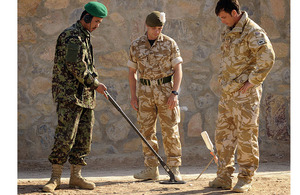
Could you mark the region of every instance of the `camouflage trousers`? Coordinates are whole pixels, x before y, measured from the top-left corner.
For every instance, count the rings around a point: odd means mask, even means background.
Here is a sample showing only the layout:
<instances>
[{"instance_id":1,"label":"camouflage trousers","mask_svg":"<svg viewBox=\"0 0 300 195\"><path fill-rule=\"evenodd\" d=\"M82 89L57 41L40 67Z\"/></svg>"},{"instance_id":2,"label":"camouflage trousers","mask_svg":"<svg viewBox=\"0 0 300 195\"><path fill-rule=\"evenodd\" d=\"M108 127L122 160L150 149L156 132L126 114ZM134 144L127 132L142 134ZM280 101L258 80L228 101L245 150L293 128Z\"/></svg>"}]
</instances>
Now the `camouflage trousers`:
<instances>
[{"instance_id":1,"label":"camouflage trousers","mask_svg":"<svg viewBox=\"0 0 300 195\"><path fill-rule=\"evenodd\" d=\"M64 164L69 157L69 163L76 165L81 165L85 166L86 164L84 157L88 155L91 149L92 133L94 122L94 111L90 109L83 108L74 104L58 103L57 107L58 123L55 133L54 141L54 145L52 149L52 153L48 157L49 161L53 164Z\"/></svg>"},{"instance_id":2,"label":"camouflage trousers","mask_svg":"<svg viewBox=\"0 0 300 195\"><path fill-rule=\"evenodd\" d=\"M164 151L167 157L167 166L181 166L181 157L182 155L180 138L178 124L180 121L180 115L179 104L174 109L170 110L168 107L167 102L172 90L172 83L170 82L160 85L149 86L140 84L138 94L139 105L139 109L138 113L137 120L140 126L140 130L143 135L157 153L159 148L158 144L158 140L156 134L156 128L157 116L160 122L162 132L162 136L164 148ZM143 147L144 161L145 166L158 166L159 163L156 157L146 144L142 143Z\"/></svg>"},{"instance_id":3,"label":"camouflage trousers","mask_svg":"<svg viewBox=\"0 0 300 195\"><path fill-rule=\"evenodd\" d=\"M231 180L234 171L235 153L237 150L237 160L239 167L239 172L238 177L246 179L251 181L253 176L259 165L259 156L258 135L259 123L258 125L259 115L259 109L262 90L262 86L250 89L244 95L240 92L235 92L229 95L223 94L219 102L218 111L218 119L215 134L215 141L219 163L217 175L225 180Z\"/></svg>"}]
</instances>

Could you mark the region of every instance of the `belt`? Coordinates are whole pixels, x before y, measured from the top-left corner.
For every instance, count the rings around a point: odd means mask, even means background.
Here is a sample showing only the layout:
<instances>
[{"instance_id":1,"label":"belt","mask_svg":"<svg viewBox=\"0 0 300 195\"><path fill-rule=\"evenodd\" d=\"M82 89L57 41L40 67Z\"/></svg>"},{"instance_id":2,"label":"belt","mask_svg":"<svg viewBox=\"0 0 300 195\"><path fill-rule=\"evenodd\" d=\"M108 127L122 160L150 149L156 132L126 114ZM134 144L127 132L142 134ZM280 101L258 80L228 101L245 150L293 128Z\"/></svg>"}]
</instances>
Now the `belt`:
<instances>
[{"instance_id":1,"label":"belt","mask_svg":"<svg viewBox=\"0 0 300 195\"><path fill-rule=\"evenodd\" d=\"M146 85L148 86L157 84L158 85L164 84L172 81L173 77L173 75L170 75L170 76L162 78L156 80L152 80L146 79L141 78L140 81L141 84Z\"/></svg>"}]
</instances>

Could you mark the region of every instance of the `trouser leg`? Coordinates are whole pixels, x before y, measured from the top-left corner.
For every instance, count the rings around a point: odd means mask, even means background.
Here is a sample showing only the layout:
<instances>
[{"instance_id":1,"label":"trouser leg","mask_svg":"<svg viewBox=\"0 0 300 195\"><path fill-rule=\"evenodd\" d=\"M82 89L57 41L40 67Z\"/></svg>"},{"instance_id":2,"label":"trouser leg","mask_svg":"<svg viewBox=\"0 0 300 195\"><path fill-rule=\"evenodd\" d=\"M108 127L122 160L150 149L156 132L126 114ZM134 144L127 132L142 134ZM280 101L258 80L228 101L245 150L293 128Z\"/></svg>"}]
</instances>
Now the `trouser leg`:
<instances>
[{"instance_id":1,"label":"trouser leg","mask_svg":"<svg viewBox=\"0 0 300 195\"><path fill-rule=\"evenodd\" d=\"M218 177L222 178L225 180L231 181L232 179L232 175L235 169L234 166L234 154L236 149L237 141L235 130L236 127L234 117L231 113L231 108L233 105L227 102L220 100L218 110L218 118L217 125L215 133L215 143L217 151L217 155L219 159L218 171L217 172Z\"/></svg>"},{"instance_id":2,"label":"trouser leg","mask_svg":"<svg viewBox=\"0 0 300 195\"><path fill-rule=\"evenodd\" d=\"M157 110L157 108L153 102L153 98L144 96L140 96L139 100L138 123L140 124L140 131L147 141L157 153L159 148L156 133ZM142 145L144 157L144 162L145 166L152 167L158 166L159 163L156 156L153 153L149 147L143 142L142 141Z\"/></svg>"},{"instance_id":3,"label":"trouser leg","mask_svg":"<svg viewBox=\"0 0 300 195\"><path fill-rule=\"evenodd\" d=\"M84 161L84 157L85 157L89 154L91 150L92 134L94 122L94 112L93 110L84 108L80 119L74 145L73 146L69 155L69 160L70 164L76 165L80 165L85 166L86 162Z\"/></svg>"},{"instance_id":4,"label":"trouser leg","mask_svg":"<svg viewBox=\"0 0 300 195\"><path fill-rule=\"evenodd\" d=\"M70 151L74 144L78 126L80 119L81 114L82 112L82 108L76 105L72 104L59 103L57 106L58 124L56 128L54 140L54 145L52 149L52 151L48 158L49 160L52 164L56 164L63 165L67 160Z\"/></svg>"},{"instance_id":5,"label":"trouser leg","mask_svg":"<svg viewBox=\"0 0 300 195\"><path fill-rule=\"evenodd\" d=\"M258 135L258 131L259 127L258 123L259 117L259 102L254 103L244 103L241 109L240 120L240 126L238 130L238 136L237 157L237 161L239 165L239 173L238 177L243 178L251 182L253 176L259 165L259 156Z\"/></svg>"},{"instance_id":6,"label":"trouser leg","mask_svg":"<svg viewBox=\"0 0 300 195\"><path fill-rule=\"evenodd\" d=\"M181 160L182 152L178 124L180 121L180 113L179 106L177 106L173 109L172 110L168 109L167 103L163 105L159 106L158 113L161 126L164 149L164 150L167 157L167 162L168 166L172 167L176 167L181 166Z\"/></svg>"}]
</instances>

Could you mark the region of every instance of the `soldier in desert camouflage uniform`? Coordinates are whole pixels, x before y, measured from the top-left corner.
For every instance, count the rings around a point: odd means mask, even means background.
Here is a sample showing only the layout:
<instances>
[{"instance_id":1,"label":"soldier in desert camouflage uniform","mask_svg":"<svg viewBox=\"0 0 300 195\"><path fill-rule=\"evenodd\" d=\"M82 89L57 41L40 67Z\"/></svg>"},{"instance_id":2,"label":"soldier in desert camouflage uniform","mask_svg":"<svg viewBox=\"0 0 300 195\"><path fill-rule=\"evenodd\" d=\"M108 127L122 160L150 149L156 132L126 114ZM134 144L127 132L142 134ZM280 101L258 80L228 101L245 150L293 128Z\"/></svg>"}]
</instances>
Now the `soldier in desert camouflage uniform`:
<instances>
[{"instance_id":1,"label":"soldier in desert camouflage uniform","mask_svg":"<svg viewBox=\"0 0 300 195\"><path fill-rule=\"evenodd\" d=\"M232 189L232 175L234 171L234 157L236 149L237 151L237 160L239 167L238 181L233 190L237 192L244 192L250 189L253 176L259 165L258 130L259 109L262 92L262 84L274 64L275 56L272 46L264 30L251 20L246 12L241 12L239 8L239 4L237 0L220 0L217 5L215 10L216 14L227 27L225 31L221 34L222 42L221 49L222 53L221 66L219 77L219 81L222 87L222 94L219 102L218 117L215 139L217 152L219 159L219 164L216 179L209 183L209 187L221 187L224 189Z\"/></svg>"},{"instance_id":2,"label":"soldier in desert camouflage uniform","mask_svg":"<svg viewBox=\"0 0 300 195\"><path fill-rule=\"evenodd\" d=\"M156 135L156 127L157 115L160 121L165 152L167 159L167 164L171 169L175 176L176 181L182 180L179 170L181 163L181 146L178 125L180 121L180 114L178 100L178 92L182 77L182 70L181 66L182 60L179 49L175 41L171 38L161 33L165 20L165 14L155 11L147 16L146 23L147 30L146 34L133 41L130 48L130 54L128 63L129 69L129 79L131 91L131 105L138 112L137 120L141 127L140 131L153 148L158 152L158 141ZM158 166L159 162L150 149L143 143L144 162L146 169L141 172L134 175L135 179L151 179L155 180L159 178ZM136 94L137 71L139 76L138 91L137 97Z\"/></svg>"},{"instance_id":3,"label":"soldier in desert camouflage uniform","mask_svg":"<svg viewBox=\"0 0 300 195\"><path fill-rule=\"evenodd\" d=\"M69 183L71 187L78 187L86 189L94 189L95 184L87 181L81 176L81 167L87 165L83 158L88 155L91 149L92 133L94 122L94 112L96 97L96 91L105 95L106 86L97 80L98 75L94 65L93 54L93 49L90 40L90 33L97 28L107 14L107 9L103 4L96 2L91 2L85 5L85 10L82 14L80 20L62 32L59 36L57 42L53 69L52 92L54 100L57 104L58 124L55 133L55 139L51 154L49 156L49 160L52 164L52 173L50 181L43 187L43 191L52 192L60 185L60 181L63 165L68 159L71 165L71 175Z\"/></svg>"}]
</instances>

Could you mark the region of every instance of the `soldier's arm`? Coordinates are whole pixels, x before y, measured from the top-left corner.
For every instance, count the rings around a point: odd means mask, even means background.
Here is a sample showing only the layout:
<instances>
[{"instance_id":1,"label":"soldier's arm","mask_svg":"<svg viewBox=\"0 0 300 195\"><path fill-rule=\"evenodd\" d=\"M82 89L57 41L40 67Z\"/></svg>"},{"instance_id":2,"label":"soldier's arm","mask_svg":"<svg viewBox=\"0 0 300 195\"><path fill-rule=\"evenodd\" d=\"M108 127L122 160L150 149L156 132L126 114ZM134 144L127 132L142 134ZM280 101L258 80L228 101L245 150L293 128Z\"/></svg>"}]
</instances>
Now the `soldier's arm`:
<instances>
[{"instance_id":1,"label":"soldier's arm","mask_svg":"<svg viewBox=\"0 0 300 195\"><path fill-rule=\"evenodd\" d=\"M133 109L138 110L138 100L136 94L136 86L137 78L136 69L129 67L129 73L128 77L130 86L131 98L131 102L130 102Z\"/></svg>"},{"instance_id":2,"label":"soldier's arm","mask_svg":"<svg viewBox=\"0 0 300 195\"><path fill-rule=\"evenodd\" d=\"M74 38L70 38L66 44L66 64L67 68L74 76L79 82L92 89L97 89L98 87L101 83L97 80L96 75L93 74L88 68L88 66L84 60L85 57L83 53L83 43L76 37L72 37Z\"/></svg>"},{"instance_id":3,"label":"soldier's arm","mask_svg":"<svg viewBox=\"0 0 300 195\"><path fill-rule=\"evenodd\" d=\"M133 109L138 110L138 99L136 95L136 91L137 75L137 63L136 59L133 54L132 47L130 47L130 51L129 58L127 65L129 68L129 73L128 78L130 87L131 97L131 102L130 102Z\"/></svg>"},{"instance_id":4,"label":"soldier's arm","mask_svg":"<svg viewBox=\"0 0 300 195\"><path fill-rule=\"evenodd\" d=\"M258 31L257 31L250 33L249 46L251 50L255 55L256 61L256 69L250 73L248 81L253 84L256 85L260 85L264 81L274 64L275 60L275 54L269 39L268 38L264 32Z\"/></svg>"},{"instance_id":5,"label":"soldier's arm","mask_svg":"<svg viewBox=\"0 0 300 195\"><path fill-rule=\"evenodd\" d=\"M173 91L178 91L180 87L182 79L182 67L181 63L178 63L178 64L174 66L173 71L174 69L173 80L174 84L172 90Z\"/></svg>"}]
</instances>

